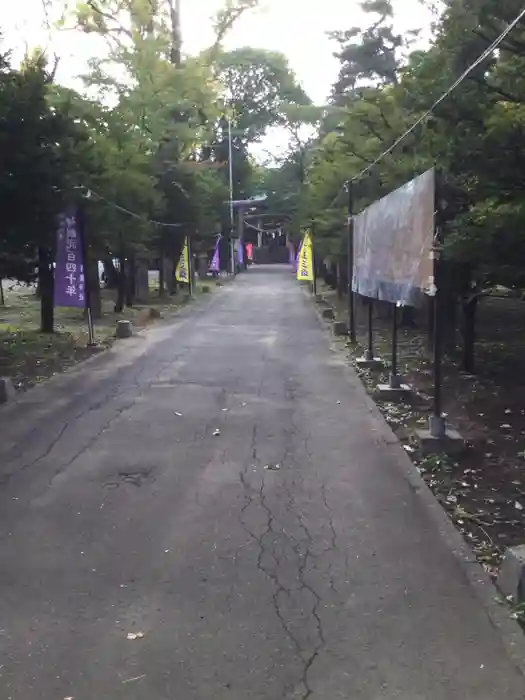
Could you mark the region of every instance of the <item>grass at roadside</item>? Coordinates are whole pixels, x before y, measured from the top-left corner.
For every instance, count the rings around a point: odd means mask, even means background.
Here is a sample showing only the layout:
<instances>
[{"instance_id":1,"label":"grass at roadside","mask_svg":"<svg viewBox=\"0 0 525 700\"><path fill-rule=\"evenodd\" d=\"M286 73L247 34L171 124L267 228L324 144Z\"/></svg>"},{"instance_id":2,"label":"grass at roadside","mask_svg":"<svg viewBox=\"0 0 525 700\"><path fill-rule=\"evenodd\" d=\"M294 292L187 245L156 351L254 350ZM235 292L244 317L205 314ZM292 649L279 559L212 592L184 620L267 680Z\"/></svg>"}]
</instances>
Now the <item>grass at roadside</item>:
<instances>
[{"instance_id":1,"label":"grass at roadside","mask_svg":"<svg viewBox=\"0 0 525 700\"><path fill-rule=\"evenodd\" d=\"M154 316L165 318L177 312L187 301L187 296L183 291L173 297L167 296L160 298L154 290L146 303L139 303L119 314L114 313L114 291L102 290L102 317L95 320L96 347L87 347L87 327L83 312L76 309L56 309L55 325L56 331L53 335L39 333L40 303L36 297L33 288L4 283L5 291L5 306L0 306L0 376L11 378L17 390L23 391L65 369L112 345L114 341L117 320L129 319L135 328L143 328L154 322ZM213 292L216 288L215 282L197 282L195 297L201 296L205 285Z\"/></svg>"},{"instance_id":2,"label":"grass at roadside","mask_svg":"<svg viewBox=\"0 0 525 700\"><path fill-rule=\"evenodd\" d=\"M484 301L479 311L477 354L478 373L474 376L465 374L458 367L457 358L452 357L445 360L443 374L443 391L444 409L451 424L458 428L468 443L468 449L461 460L452 460L445 457L431 456L423 460L418 458L413 437L415 427L426 427L432 406L432 363L428 354L425 328L401 328L399 338L399 371L417 392L412 402L399 404L377 400L373 390L379 382L387 382L391 348L391 321L387 318L374 318L375 354L385 359L387 368L383 373L360 372L361 378L427 483L471 546L480 562L491 576L495 577L503 553L507 547L522 544L525 530L525 409L523 403L525 387L525 356L523 352L525 303L518 299L490 298ZM359 309L357 321L358 347L352 348L344 339L337 344L352 363L365 352L367 325L365 309ZM339 320L346 320L346 299L338 300L334 292L321 286L320 292L333 308Z\"/></svg>"}]
</instances>

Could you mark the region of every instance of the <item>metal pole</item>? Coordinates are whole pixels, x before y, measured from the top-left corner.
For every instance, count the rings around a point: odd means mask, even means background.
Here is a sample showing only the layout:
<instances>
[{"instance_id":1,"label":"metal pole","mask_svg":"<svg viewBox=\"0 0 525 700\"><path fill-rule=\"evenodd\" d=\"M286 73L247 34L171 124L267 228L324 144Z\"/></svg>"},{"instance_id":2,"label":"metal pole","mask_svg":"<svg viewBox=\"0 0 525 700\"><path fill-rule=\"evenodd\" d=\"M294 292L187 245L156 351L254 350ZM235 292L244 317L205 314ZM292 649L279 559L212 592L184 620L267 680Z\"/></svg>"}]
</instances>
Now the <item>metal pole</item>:
<instances>
[{"instance_id":1,"label":"metal pole","mask_svg":"<svg viewBox=\"0 0 525 700\"><path fill-rule=\"evenodd\" d=\"M230 246L231 262L230 260L232 274L235 274L235 260L233 239L234 221L233 194L233 181L232 136L231 121L228 117L228 145L229 177L229 202L230 224Z\"/></svg>"},{"instance_id":2,"label":"metal pole","mask_svg":"<svg viewBox=\"0 0 525 700\"><path fill-rule=\"evenodd\" d=\"M230 203L229 207L230 215L230 230L233 231L233 223L234 219L233 208L233 173L232 150L232 140L231 121L232 120L228 119L228 149L229 157L228 155L229 165L229 197Z\"/></svg>"},{"instance_id":3,"label":"metal pole","mask_svg":"<svg viewBox=\"0 0 525 700\"><path fill-rule=\"evenodd\" d=\"M373 336L373 302L372 298L368 298L368 344L367 353L366 357L368 361L374 361Z\"/></svg>"},{"instance_id":4,"label":"metal pole","mask_svg":"<svg viewBox=\"0 0 525 700\"><path fill-rule=\"evenodd\" d=\"M430 419L430 432L433 437L439 438L445 436L445 423L442 414L442 318L441 299L439 273L439 253L436 249L434 252L434 283L436 287L434 299L434 322L433 355L433 376L434 382L433 405L433 413Z\"/></svg>"},{"instance_id":5,"label":"metal pole","mask_svg":"<svg viewBox=\"0 0 525 700\"><path fill-rule=\"evenodd\" d=\"M401 380L398 374L398 359L397 355L398 345L398 308L396 303L393 304L392 325L392 351L391 362L390 385L391 388L400 388Z\"/></svg>"},{"instance_id":6,"label":"metal pole","mask_svg":"<svg viewBox=\"0 0 525 700\"><path fill-rule=\"evenodd\" d=\"M81 204L77 209L77 219L79 224L80 234L80 241L82 256L84 272L85 306L87 319L88 333L88 346L95 346L94 327L91 300L91 283L88 267L88 249L86 237L86 220L84 207Z\"/></svg>"},{"instance_id":7,"label":"metal pole","mask_svg":"<svg viewBox=\"0 0 525 700\"><path fill-rule=\"evenodd\" d=\"M430 434L436 438L444 437L446 433L446 428L442 413L442 323L440 257L439 246L441 220L439 209L441 203L439 195L441 189L439 174L436 172L435 197L435 230L434 239L433 262L434 308L433 366L434 384L433 407L433 414L429 420Z\"/></svg>"},{"instance_id":8,"label":"metal pole","mask_svg":"<svg viewBox=\"0 0 525 700\"><path fill-rule=\"evenodd\" d=\"M353 289L354 246L354 232L353 209L353 183L349 181L347 185L348 201L348 224L347 241L348 245L347 258L348 296L348 311L349 333L350 343L356 343L355 308L355 299Z\"/></svg>"}]
</instances>

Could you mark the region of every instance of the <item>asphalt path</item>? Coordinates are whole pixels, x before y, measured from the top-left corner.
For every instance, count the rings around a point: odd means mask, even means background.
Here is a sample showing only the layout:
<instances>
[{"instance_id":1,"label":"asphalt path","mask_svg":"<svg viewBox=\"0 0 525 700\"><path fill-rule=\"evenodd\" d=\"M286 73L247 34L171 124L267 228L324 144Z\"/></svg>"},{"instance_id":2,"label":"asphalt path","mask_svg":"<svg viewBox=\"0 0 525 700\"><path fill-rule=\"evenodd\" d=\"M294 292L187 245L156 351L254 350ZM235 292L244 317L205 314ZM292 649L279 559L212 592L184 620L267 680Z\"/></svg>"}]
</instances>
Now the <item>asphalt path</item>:
<instances>
[{"instance_id":1,"label":"asphalt path","mask_svg":"<svg viewBox=\"0 0 525 700\"><path fill-rule=\"evenodd\" d=\"M0 697L4 700L435 700L524 700L525 682L445 536L399 464L399 448L385 439L379 418L369 408L361 385L332 350L311 304L286 267L253 268L204 303L68 373L24 395L18 404L0 409Z\"/></svg>"}]
</instances>

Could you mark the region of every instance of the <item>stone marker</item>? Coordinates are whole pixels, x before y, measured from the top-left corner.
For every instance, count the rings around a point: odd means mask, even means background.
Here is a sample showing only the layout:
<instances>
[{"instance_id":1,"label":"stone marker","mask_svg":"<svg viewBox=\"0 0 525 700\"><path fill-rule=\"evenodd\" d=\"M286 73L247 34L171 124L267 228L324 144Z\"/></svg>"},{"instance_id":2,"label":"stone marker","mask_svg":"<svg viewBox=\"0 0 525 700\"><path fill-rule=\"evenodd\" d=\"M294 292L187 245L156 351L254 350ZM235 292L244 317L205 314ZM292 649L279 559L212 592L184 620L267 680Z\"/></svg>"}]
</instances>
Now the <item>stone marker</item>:
<instances>
[{"instance_id":1,"label":"stone marker","mask_svg":"<svg viewBox=\"0 0 525 700\"><path fill-rule=\"evenodd\" d=\"M360 369L374 371L381 371L385 368L385 364L382 359L378 357L371 358L364 356L356 359L356 366Z\"/></svg>"},{"instance_id":2,"label":"stone marker","mask_svg":"<svg viewBox=\"0 0 525 700\"><path fill-rule=\"evenodd\" d=\"M410 399L413 394L412 386L402 382L402 376L390 374L388 384L378 384L375 392L378 399L382 400L395 402Z\"/></svg>"},{"instance_id":3,"label":"stone marker","mask_svg":"<svg viewBox=\"0 0 525 700\"><path fill-rule=\"evenodd\" d=\"M116 333L116 337L119 339L123 339L128 338L132 336L132 323L128 320L120 320L117 322Z\"/></svg>"},{"instance_id":4,"label":"stone marker","mask_svg":"<svg viewBox=\"0 0 525 700\"><path fill-rule=\"evenodd\" d=\"M4 377L0 377L0 404L5 403L10 400L14 399L16 393L14 387L10 378Z\"/></svg>"},{"instance_id":5,"label":"stone marker","mask_svg":"<svg viewBox=\"0 0 525 700\"><path fill-rule=\"evenodd\" d=\"M444 435L438 436L434 435L430 429L425 430L421 429L416 430L415 433L421 456L424 457L433 454L445 454L452 457L458 457L463 454L466 448L466 443L458 431L446 425L446 430Z\"/></svg>"},{"instance_id":6,"label":"stone marker","mask_svg":"<svg viewBox=\"0 0 525 700\"><path fill-rule=\"evenodd\" d=\"M335 321L333 325L333 332L335 336L347 336L348 334L348 330L347 325L345 322L339 321Z\"/></svg>"},{"instance_id":7,"label":"stone marker","mask_svg":"<svg viewBox=\"0 0 525 700\"><path fill-rule=\"evenodd\" d=\"M519 545L507 549L504 555L497 580L497 586L506 597L512 597L512 602L517 603L525 602L525 545Z\"/></svg>"},{"instance_id":8,"label":"stone marker","mask_svg":"<svg viewBox=\"0 0 525 700\"><path fill-rule=\"evenodd\" d=\"M161 318L161 314L159 310L155 307L151 307L149 310L149 315L150 319L159 319Z\"/></svg>"},{"instance_id":9,"label":"stone marker","mask_svg":"<svg viewBox=\"0 0 525 700\"><path fill-rule=\"evenodd\" d=\"M327 308L322 311L322 317L325 319L329 320L333 320L334 318L334 313L332 309L331 308Z\"/></svg>"}]
</instances>

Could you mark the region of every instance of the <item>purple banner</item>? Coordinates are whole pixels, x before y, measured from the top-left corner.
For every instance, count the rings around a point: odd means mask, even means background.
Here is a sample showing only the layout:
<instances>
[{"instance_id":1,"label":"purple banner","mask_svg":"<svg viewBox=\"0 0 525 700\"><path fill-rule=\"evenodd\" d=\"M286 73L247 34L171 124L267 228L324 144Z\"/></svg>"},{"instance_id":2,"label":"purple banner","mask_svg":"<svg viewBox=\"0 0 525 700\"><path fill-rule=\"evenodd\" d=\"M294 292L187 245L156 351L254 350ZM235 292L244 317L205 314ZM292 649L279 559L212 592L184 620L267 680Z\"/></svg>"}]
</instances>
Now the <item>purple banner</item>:
<instances>
[{"instance_id":1,"label":"purple banner","mask_svg":"<svg viewBox=\"0 0 525 700\"><path fill-rule=\"evenodd\" d=\"M216 242L214 251L209 267L209 271L214 272L220 272L220 251L219 253L220 238L218 238Z\"/></svg>"},{"instance_id":2,"label":"purple banner","mask_svg":"<svg viewBox=\"0 0 525 700\"><path fill-rule=\"evenodd\" d=\"M86 303L85 294L84 264L81 241L81 235L76 214L72 211L60 216L57 234L56 261L55 267L54 298L54 307L66 307L85 308Z\"/></svg>"},{"instance_id":3,"label":"purple banner","mask_svg":"<svg viewBox=\"0 0 525 700\"><path fill-rule=\"evenodd\" d=\"M242 265L244 264L244 244L242 240L239 240L237 251L238 259L239 264Z\"/></svg>"}]
</instances>

